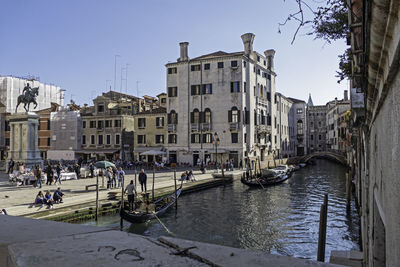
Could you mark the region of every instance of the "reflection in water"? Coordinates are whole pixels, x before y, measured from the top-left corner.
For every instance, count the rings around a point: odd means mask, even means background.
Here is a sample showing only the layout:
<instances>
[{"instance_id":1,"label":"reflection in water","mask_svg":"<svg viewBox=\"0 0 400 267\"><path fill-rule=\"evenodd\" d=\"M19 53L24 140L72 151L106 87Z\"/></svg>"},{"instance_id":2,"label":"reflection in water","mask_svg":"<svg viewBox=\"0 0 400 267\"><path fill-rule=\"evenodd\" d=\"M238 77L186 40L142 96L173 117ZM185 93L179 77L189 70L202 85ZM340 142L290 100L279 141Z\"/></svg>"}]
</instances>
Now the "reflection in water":
<instances>
[{"instance_id":1,"label":"reflection in water","mask_svg":"<svg viewBox=\"0 0 400 267\"><path fill-rule=\"evenodd\" d=\"M328 207L328 220L326 244L326 256L329 257L331 250L343 250L358 249L359 219L353 202L350 213L346 213L345 192L345 167L323 160L317 160L315 166L310 166L295 172L289 180L282 184L264 189L251 189L237 181L231 184L183 196L179 199L177 212L173 209L160 219L176 237L242 248L259 250L276 254L316 259L317 250L320 207L323 201L323 197L326 192L329 198ZM125 222L126 230L138 234L154 237L168 234L164 228L155 220L147 223L131 225ZM101 217L99 224L119 228L119 216ZM93 221L85 224L95 224Z\"/></svg>"}]
</instances>

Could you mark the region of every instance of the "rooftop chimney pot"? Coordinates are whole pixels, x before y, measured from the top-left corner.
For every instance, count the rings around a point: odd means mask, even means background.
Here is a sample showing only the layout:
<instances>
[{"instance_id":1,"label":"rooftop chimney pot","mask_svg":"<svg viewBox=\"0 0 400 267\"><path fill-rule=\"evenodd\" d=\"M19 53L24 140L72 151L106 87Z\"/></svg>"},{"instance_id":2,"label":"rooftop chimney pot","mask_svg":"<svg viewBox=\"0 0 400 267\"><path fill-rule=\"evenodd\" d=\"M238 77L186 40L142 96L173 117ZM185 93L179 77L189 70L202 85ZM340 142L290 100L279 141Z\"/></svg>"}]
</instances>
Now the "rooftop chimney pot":
<instances>
[{"instance_id":1,"label":"rooftop chimney pot","mask_svg":"<svg viewBox=\"0 0 400 267\"><path fill-rule=\"evenodd\" d=\"M187 42L181 42L180 44L179 42L180 48L180 58L178 58L179 63L181 61L187 61L189 60L188 53L188 47L189 43Z\"/></svg>"},{"instance_id":2,"label":"rooftop chimney pot","mask_svg":"<svg viewBox=\"0 0 400 267\"><path fill-rule=\"evenodd\" d=\"M244 46L244 50L246 55L250 55L253 51L253 43L255 35L252 33L246 33L242 35L241 34L241 38L243 42Z\"/></svg>"}]
</instances>

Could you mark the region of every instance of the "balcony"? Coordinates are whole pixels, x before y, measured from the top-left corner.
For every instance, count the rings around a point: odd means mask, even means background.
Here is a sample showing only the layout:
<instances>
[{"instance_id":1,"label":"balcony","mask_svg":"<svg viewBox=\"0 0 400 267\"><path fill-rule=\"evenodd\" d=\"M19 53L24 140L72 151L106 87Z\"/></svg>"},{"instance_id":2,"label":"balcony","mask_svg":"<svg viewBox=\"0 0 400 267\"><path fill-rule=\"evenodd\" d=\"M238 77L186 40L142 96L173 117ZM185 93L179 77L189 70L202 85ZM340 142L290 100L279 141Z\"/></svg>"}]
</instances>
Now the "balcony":
<instances>
[{"instance_id":1,"label":"balcony","mask_svg":"<svg viewBox=\"0 0 400 267\"><path fill-rule=\"evenodd\" d=\"M268 101L262 98L258 97L256 97L256 104L260 106L268 107Z\"/></svg>"},{"instance_id":2,"label":"balcony","mask_svg":"<svg viewBox=\"0 0 400 267\"><path fill-rule=\"evenodd\" d=\"M176 132L176 124L168 124L167 127L167 131L170 132Z\"/></svg>"},{"instance_id":3,"label":"balcony","mask_svg":"<svg viewBox=\"0 0 400 267\"><path fill-rule=\"evenodd\" d=\"M199 124L197 123L191 123L191 130L192 132L196 132L199 131Z\"/></svg>"},{"instance_id":4,"label":"balcony","mask_svg":"<svg viewBox=\"0 0 400 267\"><path fill-rule=\"evenodd\" d=\"M269 125L257 125L256 127L256 131L259 133L263 133L270 134L271 132L272 127Z\"/></svg>"},{"instance_id":5,"label":"balcony","mask_svg":"<svg viewBox=\"0 0 400 267\"><path fill-rule=\"evenodd\" d=\"M238 131L239 129L239 123L237 122L232 122L234 123L230 123L230 131Z\"/></svg>"},{"instance_id":6,"label":"balcony","mask_svg":"<svg viewBox=\"0 0 400 267\"><path fill-rule=\"evenodd\" d=\"M201 125L202 131L211 131L212 130L211 127L211 123L202 123Z\"/></svg>"}]
</instances>

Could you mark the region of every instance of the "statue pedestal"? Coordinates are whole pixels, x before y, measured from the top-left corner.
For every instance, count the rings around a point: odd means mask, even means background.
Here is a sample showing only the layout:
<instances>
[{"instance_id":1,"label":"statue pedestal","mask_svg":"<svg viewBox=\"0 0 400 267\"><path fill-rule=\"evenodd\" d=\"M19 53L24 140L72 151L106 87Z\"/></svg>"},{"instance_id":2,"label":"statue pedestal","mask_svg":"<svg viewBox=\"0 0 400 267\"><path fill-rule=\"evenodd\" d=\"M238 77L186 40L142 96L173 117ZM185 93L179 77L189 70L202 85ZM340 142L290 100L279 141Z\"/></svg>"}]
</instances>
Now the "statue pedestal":
<instances>
[{"instance_id":1,"label":"statue pedestal","mask_svg":"<svg viewBox=\"0 0 400 267\"><path fill-rule=\"evenodd\" d=\"M10 150L8 156L8 160L12 159L16 162L24 163L26 167L32 167L37 164L40 165L42 164L42 160L40 156L40 152L38 148L38 133L39 117L36 113L30 112L25 113L17 113L10 116Z\"/></svg>"}]
</instances>

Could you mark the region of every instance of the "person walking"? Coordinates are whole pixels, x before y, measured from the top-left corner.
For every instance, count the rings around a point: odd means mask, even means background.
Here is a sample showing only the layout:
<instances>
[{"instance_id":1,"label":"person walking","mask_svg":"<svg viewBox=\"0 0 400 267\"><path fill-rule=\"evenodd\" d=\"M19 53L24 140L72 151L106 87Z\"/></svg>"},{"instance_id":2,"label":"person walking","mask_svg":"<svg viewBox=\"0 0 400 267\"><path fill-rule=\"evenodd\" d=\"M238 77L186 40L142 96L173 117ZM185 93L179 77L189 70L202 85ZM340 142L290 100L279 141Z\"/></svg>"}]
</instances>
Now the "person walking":
<instances>
[{"instance_id":1,"label":"person walking","mask_svg":"<svg viewBox=\"0 0 400 267\"><path fill-rule=\"evenodd\" d=\"M94 176L94 167L93 163L90 163L89 166L90 174L92 179Z\"/></svg>"},{"instance_id":2,"label":"person walking","mask_svg":"<svg viewBox=\"0 0 400 267\"><path fill-rule=\"evenodd\" d=\"M142 192L146 192L147 190L147 176L144 170L145 169L141 169L141 171L139 175L139 182L141 185L141 190ZM144 191L143 189L144 187Z\"/></svg>"},{"instance_id":3,"label":"person walking","mask_svg":"<svg viewBox=\"0 0 400 267\"><path fill-rule=\"evenodd\" d=\"M107 168L106 170L105 168L105 172L107 180L107 189L110 190L111 186L112 177L111 168Z\"/></svg>"},{"instance_id":4,"label":"person walking","mask_svg":"<svg viewBox=\"0 0 400 267\"><path fill-rule=\"evenodd\" d=\"M117 172L118 184L118 188L121 188L123 186L123 182L125 174L125 173L122 168L123 167L120 167L118 173Z\"/></svg>"},{"instance_id":5,"label":"person walking","mask_svg":"<svg viewBox=\"0 0 400 267\"><path fill-rule=\"evenodd\" d=\"M47 185L51 185L53 181L53 174L54 174L51 166L48 164L46 167L45 171L47 176L46 186Z\"/></svg>"},{"instance_id":6,"label":"person walking","mask_svg":"<svg viewBox=\"0 0 400 267\"><path fill-rule=\"evenodd\" d=\"M114 167L111 168L112 172L112 180L111 184L112 188L116 188L117 184L117 172L118 172L116 168Z\"/></svg>"},{"instance_id":7,"label":"person walking","mask_svg":"<svg viewBox=\"0 0 400 267\"><path fill-rule=\"evenodd\" d=\"M40 188L42 188L42 184L41 177L42 174L41 169L38 164L37 166L36 164L35 168L34 173L36 180L34 184L35 189L36 188L39 182L40 185Z\"/></svg>"},{"instance_id":8,"label":"person walking","mask_svg":"<svg viewBox=\"0 0 400 267\"><path fill-rule=\"evenodd\" d=\"M13 158L12 160L11 158L8 164L8 170L7 174L9 174L13 172L14 166L15 162L14 164Z\"/></svg>"},{"instance_id":9,"label":"person walking","mask_svg":"<svg viewBox=\"0 0 400 267\"><path fill-rule=\"evenodd\" d=\"M56 169L56 175L57 175L56 179L54 183L55 186L57 182L58 181L61 186L61 164L57 164Z\"/></svg>"},{"instance_id":10,"label":"person walking","mask_svg":"<svg viewBox=\"0 0 400 267\"><path fill-rule=\"evenodd\" d=\"M135 209L134 198L135 194L137 193L136 190L136 189L133 183L133 180L131 180L129 185L126 188L124 192L124 193L128 192L128 196L129 210L131 212Z\"/></svg>"}]
</instances>

